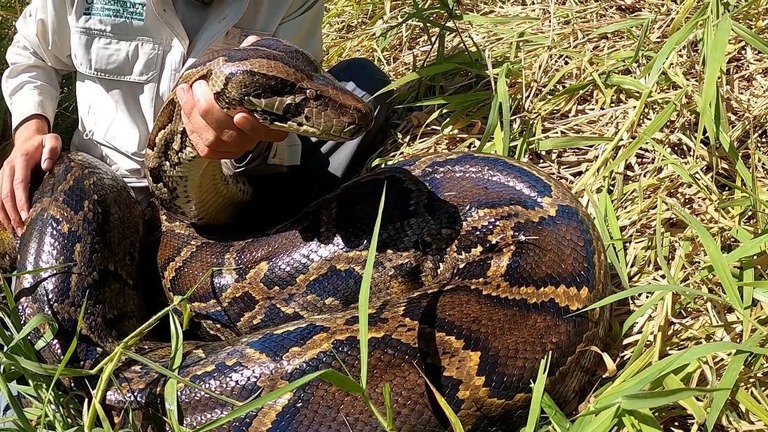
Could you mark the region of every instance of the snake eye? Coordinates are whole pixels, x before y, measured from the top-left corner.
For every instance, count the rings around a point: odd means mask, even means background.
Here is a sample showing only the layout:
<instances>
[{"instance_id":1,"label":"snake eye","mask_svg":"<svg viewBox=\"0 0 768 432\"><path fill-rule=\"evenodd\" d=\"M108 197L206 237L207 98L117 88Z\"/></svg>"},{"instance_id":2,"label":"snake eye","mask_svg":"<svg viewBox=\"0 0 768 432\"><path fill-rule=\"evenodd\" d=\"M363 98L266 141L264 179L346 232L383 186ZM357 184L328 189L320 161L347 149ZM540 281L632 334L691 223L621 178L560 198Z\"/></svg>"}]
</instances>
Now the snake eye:
<instances>
[{"instance_id":1,"label":"snake eye","mask_svg":"<svg viewBox=\"0 0 768 432\"><path fill-rule=\"evenodd\" d=\"M307 98L312 99L316 98L317 96L317 92L313 89L308 89L306 92L306 94Z\"/></svg>"}]
</instances>

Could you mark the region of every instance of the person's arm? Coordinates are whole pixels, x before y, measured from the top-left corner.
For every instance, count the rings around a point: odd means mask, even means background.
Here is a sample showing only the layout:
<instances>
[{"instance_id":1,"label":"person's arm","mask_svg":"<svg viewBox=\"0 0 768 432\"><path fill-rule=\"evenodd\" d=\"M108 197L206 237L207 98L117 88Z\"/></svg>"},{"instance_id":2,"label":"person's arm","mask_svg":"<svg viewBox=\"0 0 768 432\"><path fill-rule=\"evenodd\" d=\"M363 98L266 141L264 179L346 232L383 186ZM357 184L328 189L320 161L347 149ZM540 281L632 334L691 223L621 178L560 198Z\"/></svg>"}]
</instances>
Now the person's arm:
<instances>
[{"instance_id":1,"label":"person's arm","mask_svg":"<svg viewBox=\"0 0 768 432\"><path fill-rule=\"evenodd\" d=\"M23 11L16 24L17 32L6 54L8 65L2 76L2 91L10 112L14 134L14 145L13 150L0 169L0 221L8 229L21 233L24 221L29 211L29 187L32 170L39 164L46 171L51 169L61 150L61 140L57 135L50 133L57 109L62 72L74 70L70 57L70 32L68 21L67 2L60 0L33 0Z\"/></svg>"}]
</instances>

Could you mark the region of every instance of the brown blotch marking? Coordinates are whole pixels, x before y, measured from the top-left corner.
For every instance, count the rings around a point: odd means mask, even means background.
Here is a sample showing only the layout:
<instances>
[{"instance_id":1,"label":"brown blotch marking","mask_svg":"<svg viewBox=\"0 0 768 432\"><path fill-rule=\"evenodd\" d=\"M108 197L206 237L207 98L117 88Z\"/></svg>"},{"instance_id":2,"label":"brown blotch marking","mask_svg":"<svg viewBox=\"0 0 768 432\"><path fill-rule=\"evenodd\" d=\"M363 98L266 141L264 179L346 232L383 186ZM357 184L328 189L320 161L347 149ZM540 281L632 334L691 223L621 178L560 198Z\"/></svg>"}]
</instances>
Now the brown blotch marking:
<instances>
[{"instance_id":1,"label":"brown blotch marking","mask_svg":"<svg viewBox=\"0 0 768 432\"><path fill-rule=\"evenodd\" d=\"M187 280L186 276L188 272L179 270L185 265L186 265L189 258L197 249L199 247L199 243L193 241L186 244L181 250L176 257L166 268L163 274L167 292L174 294L181 294L181 290L175 289L177 287L187 287L187 289L191 288L195 285L197 281L192 282ZM166 283L170 280L170 284Z\"/></svg>"}]
</instances>

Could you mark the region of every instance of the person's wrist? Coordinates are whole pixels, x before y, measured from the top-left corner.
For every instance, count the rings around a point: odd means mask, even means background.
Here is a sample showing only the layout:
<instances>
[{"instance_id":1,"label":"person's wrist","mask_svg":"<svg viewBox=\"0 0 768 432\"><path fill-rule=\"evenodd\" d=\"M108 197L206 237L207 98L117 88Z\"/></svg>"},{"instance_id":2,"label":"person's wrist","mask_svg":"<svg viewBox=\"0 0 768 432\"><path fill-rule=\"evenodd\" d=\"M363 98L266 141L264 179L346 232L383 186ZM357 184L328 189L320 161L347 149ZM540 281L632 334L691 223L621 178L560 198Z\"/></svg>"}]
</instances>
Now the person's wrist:
<instances>
[{"instance_id":1,"label":"person's wrist","mask_svg":"<svg viewBox=\"0 0 768 432\"><path fill-rule=\"evenodd\" d=\"M42 115L36 114L25 119L18 125L14 135L14 145L23 145L29 142L35 138L41 136L48 134L50 130L49 123L46 117Z\"/></svg>"}]
</instances>

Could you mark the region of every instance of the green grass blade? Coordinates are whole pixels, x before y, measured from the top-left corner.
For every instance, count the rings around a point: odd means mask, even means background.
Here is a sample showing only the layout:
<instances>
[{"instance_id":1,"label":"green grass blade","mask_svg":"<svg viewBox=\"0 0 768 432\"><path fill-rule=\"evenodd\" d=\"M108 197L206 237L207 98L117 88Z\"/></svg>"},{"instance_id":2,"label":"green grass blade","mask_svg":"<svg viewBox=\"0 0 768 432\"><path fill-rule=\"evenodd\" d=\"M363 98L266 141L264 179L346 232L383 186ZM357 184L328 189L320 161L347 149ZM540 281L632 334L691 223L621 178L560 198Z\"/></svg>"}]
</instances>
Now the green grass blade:
<instances>
[{"instance_id":1,"label":"green grass blade","mask_svg":"<svg viewBox=\"0 0 768 432\"><path fill-rule=\"evenodd\" d=\"M640 77L648 76L646 84L649 88L655 85L659 77L664 66L669 59L672 53L679 49L685 41L693 35L694 31L698 25L700 20L704 19L704 8L702 8L681 28L667 38L661 48L653 59L640 74Z\"/></svg>"},{"instance_id":2,"label":"green grass blade","mask_svg":"<svg viewBox=\"0 0 768 432\"><path fill-rule=\"evenodd\" d=\"M510 124L511 110L510 105L510 101L507 83L507 63L501 68L496 84L496 95L501 112L499 122L495 125L494 138L497 154L504 155L509 155L509 149L511 137Z\"/></svg>"},{"instance_id":3,"label":"green grass blade","mask_svg":"<svg viewBox=\"0 0 768 432\"><path fill-rule=\"evenodd\" d=\"M677 10L673 20L669 27L669 32L672 33L676 32L690 12L690 11L698 2L695 0L686 0L682 2L682 3L678 10Z\"/></svg>"},{"instance_id":4,"label":"green grass blade","mask_svg":"<svg viewBox=\"0 0 768 432\"><path fill-rule=\"evenodd\" d=\"M394 430L394 413L392 404L391 393L391 386L389 383L385 383L383 387L383 398L385 406L386 418L386 430Z\"/></svg>"},{"instance_id":5,"label":"green grass blade","mask_svg":"<svg viewBox=\"0 0 768 432\"><path fill-rule=\"evenodd\" d=\"M750 44L750 45L764 54L768 54L768 40L757 34L743 25L737 22L732 23L734 32L746 42Z\"/></svg>"},{"instance_id":6,"label":"green grass blade","mask_svg":"<svg viewBox=\"0 0 768 432\"><path fill-rule=\"evenodd\" d=\"M641 410L623 411L621 417L621 421L627 429L627 432L663 432L661 426L653 415L650 410L646 409Z\"/></svg>"},{"instance_id":7,"label":"green grass blade","mask_svg":"<svg viewBox=\"0 0 768 432\"><path fill-rule=\"evenodd\" d=\"M93 375L92 371L82 369L70 368L66 368L60 371L58 365L54 366L27 359L7 352L0 352L0 362L5 363L13 363L15 364L26 373L30 373L45 376L56 376L57 374L61 377L81 377Z\"/></svg>"},{"instance_id":8,"label":"green grass blade","mask_svg":"<svg viewBox=\"0 0 768 432\"><path fill-rule=\"evenodd\" d=\"M746 410L754 415L762 421L763 423L768 424L768 405L762 404L741 388L739 388L735 397L736 401L740 403L744 408Z\"/></svg>"},{"instance_id":9,"label":"green grass blade","mask_svg":"<svg viewBox=\"0 0 768 432\"><path fill-rule=\"evenodd\" d=\"M110 425L111 420L101 405L97 404L95 407L97 411L98 416L104 426L103 428L94 428L94 431L100 431L109 432L113 431Z\"/></svg>"},{"instance_id":10,"label":"green grass blade","mask_svg":"<svg viewBox=\"0 0 768 432\"><path fill-rule=\"evenodd\" d=\"M21 405L11 392L9 385L5 378L4 374L0 374L0 391L11 406L13 412L16 413L15 419L21 424L22 430L29 431L35 430L24 413L23 408Z\"/></svg>"},{"instance_id":11,"label":"green grass blade","mask_svg":"<svg viewBox=\"0 0 768 432\"><path fill-rule=\"evenodd\" d=\"M614 405L627 395L638 393L648 384L663 377L672 370L696 360L703 356L735 350L749 352L764 355L768 354L768 349L758 348L730 342L711 342L687 348L677 353L670 355L647 367L628 380L614 386L607 390L595 404L594 409L606 409Z\"/></svg>"},{"instance_id":12,"label":"green grass blade","mask_svg":"<svg viewBox=\"0 0 768 432\"><path fill-rule=\"evenodd\" d=\"M464 429L458 417L450 406L419 367L414 362L414 365L421 375L424 380L427 384L431 392L437 401L444 414L447 416L453 432L463 432Z\"/></svg>"},{"instance_id":13,"label":"green grass blade","mask_svg":"<svg viewBox=\"0 0 768 432\"><path fill-rule=\"evenodd\" d=\"M680 388L676 389L642 392L638 392L626 395L621 398L621 408L627 410L632 410L649 409L663 406L688 398L716 392L721 392L725 389L699 388Z\"/></svg>"},{"instance_id":14,"label":"green grass blade","mask_svg":"<svg viewBox=\"0 0 768 432\"><path fill-rule=\"evenodd\" d=\"M662 223L661 216L662 212L657 210L655 221L655 232L656 254L656 260L662 270L667 281L673 284L678 284L678 278L672 274L666 258L669 254L669 243L663 234L665 230ZM657 208L661 208L662 201L660 196L657 199Z\"/></svg>"},{"instance_id":15,"label":"green grass blade","mask_svg":"<svg viewBox=\"0 0 768 432\"><path fill-rule=\"evenodd\" d=\"M709 258L725 292L729 303L740 311L743 311L744 307L733 276L730 271L729 264L722 253L721 248L710 234L708 230L695 218L683 209L671 202L666 202L672 211L687 223L697 234Z\"/></svg>"},{"instance_id":16,"label":"green grass blade","mask_svg":"<svg viewBox=\"0 0 768 432\"><path fill-rule=\"evenodd\" d=\"M709 300L718 301L723 301L721 297L701 291L696 289L673 285L668 285L654 284L652 285L646 285L633 288L610 295L580 310L569 315L569 316L586 312L618 301L627 298L635 296L639 294L653 292L673 292L700 296Z\"/></svg>"},{"instance_id":17,"label":"green grass blade","mask_svg":"<svg viewBox=\"0 0 768 432\"><path fill-rule=\"evenodd\" d=\"M764 303L768 303L768 282L764 282L765 285L755 287L754 291L753 292L753 296L755 299Z\"/></svg>"},{"instance_id":18,"label":"green grass blade","mask_svg":"<svg viewBox=\"0 0 768 432\"><path fill-rule=\"evenodd\" d=\"M611 33L643 25L650 20L647 18L630 18L622 21L599 28L593 31L590 36L594 36L604 34Z\"/></svg>"},{"instance_id":19,"label":"green grass blade","mask_svg":"<svg viewBox=\"0 0 768 432\"><path fill-rule=\"evenodd\" d=\"M478 152L485 152L488 141L494 136L494 140L498 134L500 115L500 108L501 102L499 98L499 93L494 85L493 97L490 103L488 117L486 121L486 129L481 138L478 148Z\"/></svg>"},{"instance_id":20,"label":"green grass blade","mask_svg":"<svg viewBox=\"0 0 768 432\"><path fill-rule=\"evenodd\" d=\"M454 104L458 106L462 106L466 104L477 104L486 101L493 96L488 92L480 92L476 93L466 93L457 95L447 96L443 95L416 101L399 105L398 107L402 108L419 107L435 105L447 105Z\"/></svg>"},{"instance_id":21,"label":"green grass blade","mask_svg":"<svg viewBox=\"0 0 768 432\"><path fill-rule=\"evenodd\" d=\"M617 405L604 410L596 415L591 415L580 417L575 422L571 432L606 432L611 431L614 426L617 422L620 414L620 407Z\"/></svg>"},{"instance_id":22,"label":"green grass blade","mask_svg":"<svg viewBox=\"0 0 768 432\"><path fill-rule=\"evenodd\" d=\"M628 89L636 91L641 93L649 90L648 87L641 82L631 77L613 74L606 77L606 84L607 84L619 87L623 89Z\"/></svg>"},{"instance_id":23,"label":"green grass blade","mask_svg":"<svg viewBox=\"0 0 768 432\"><path fill-rule=\"evenodd\" d=\"M703 423L706 417L706 413L704 409L694 397L679 399L677 402L688 410L698 424ZM677 376L673 374L669 374L664 378L663 383L664 387L668 389L680 389L688 387L683 384ZM727 392L719 392L714 394L716 396L722 394Z\"/></svg>"},{"instance_id":24,"label":"green grass blade","mask_svg":"<svg viewBox=\"0 0 768 432\"><path fill-rule=\"evenodd\" d=\"M386 93L388 91L396 88L413 81L424 78L432 77L442 73L450 71L459 67L459 65L454 63L442 63L431 66L425 67L417 71L409 73L400 78L395 80L383 88L374 95L375 96Z\"/></svg>"},{"instance_id":25,"label":"green grass blade","mask_svg":"<svg viewBox=\"0 0 768 432\"><path fill-rule=\"evenodd\" d=\"M649 310L657 306L659 302L663 301L666 295L662 290L654 294L650 299L646 301L632 313L627 318L622 325L621 334L625 335L639 319L647 314Z\"/></svg>"},{"instance_id":26,"label":"green grass blade","mask_svg":"<svg viewBox=\"0 0 768 432\"><path fill-rule=\"evenodd\" d=\"M643 53L643 49L647 38L651 23L651 19L647 19L643 25L639 34L637 43L634 50L633 55L630 61L631 63L635 63L640 58Z\"/></svg>"},{"instance_id":27,"label":"green grass blade","mask_svg":"<svg viewBox=\"0 0 768 432\"><path fill-rule=\"evenodd\" d=\"M359 320L360 365L360 385L365 389L367 384L368 362L368 311L370 295L370 288L379 234L385 201L386 193L386 182L380 199L377 217L371 239L359 294L359 304L358 308Z\"/></svg>"},{"instance_id":28,"label":"green grass blade","mask_svg":"<svg viewBox=\"0 0 768 432\"><path fill-rule=\"evenodd\" d=\"M730 391L738 386L738 380L748 357L751 354L747 352L739 352L734 354L727 366L725 371L716 386L727 390L727 391L715 393L711 400L709 413L706 419L706 425L707 431L713 431L725 405L730 395ZM762 335L756 334L746 341L744 345L751 346L758 346L762 339Z\"/></svg>"},{"instance_id":29,"label":"green grass blade","mask_svg":"<svg viewBox=\"0 0 768 432\"><path fill-rule=\"evenodd\" d=\"M664 126L674 113L680 109L680 104L687 91L685 88L677 94L671 102L667 104L663 110L656 116L644 130L640 132L633 142L626 148L609 164L605 170L607 172L611 172L615 170L630 157L635 154L638 149L649 141L653 135L657 133Z\"/></svg>"},{"instance_id":30,"label":"green grass blade","mask_svg":"<svg viewBox=\"0 0 768 432\"><path fill-rule=\"evenodd\" d=\"M729 15L724 15L717 23L714 29L709 29L712 21L708 21L708 29L713 33L712 38L705 43L705 60L704 81L700 91L699 104L699 111L702 118L701 125L707 129L710 138L714 143L720 135L720 123L716 117L718 90L718 84L722 71L731 28L731 21Z\"/></svg>"},{"instance_id":31,"label":"green grass blade","mask_svg":"<svg viewBox=\"0 0 768 432\"><path fill-rule=\"evenodd\" d=\"M536 149L540 151L559 150L573 148L582 148L609 143L613 138L602 136L568 136L566 137L559 137L543 139L536 144Z\"/></svg>"},{"instance_id":32,"label":"green grass blade","mask_svg":"<svg viewBox=\"0 0 768 432\"><path fill-rule=\"evenodd\" d=\"M600 196L600 207L603 218L597 218L597 223L602 236L606 239L610 239L610 247L608 251L609 258L625 289L629 288L629 277L627 273L627 267L626 252L619 222L615 209L610 196L607 190L603 190ZM604 217L606 222L602 221Z\"/></svg>"},{"instance_id":33,"label":"green grass blade","mask_svg":"<svg viewBox=\"0 0 768 432\"><path fill-rule=\"evenodd\" d=\"M58 366L57 370L52 379L43 401L43 406L48 406L49 398L51 394L53 394L55 384L58 382L59 378L74 354L79 340L84 320L85 313L88 302L89 293L87 291L79 312L78 319L75 332L74 333L73 339ZM98 402L95 407L99 408Z\"/></svg>"},{"instance_id":34,"label":"green grass blade","mask_svg":"<svg viewBox=\"0 0 768 432\"><path fill-rule=\"evenodd\" d=\"M553 399L545 392L542 397L541 408L547 415L551 421L551 426L558 432L565 432L571 430L572 424L568 418L557 405Z\"/></svg>"},{"instance_id":35,"label":"green grass blade","mask_svg":"<svg viewBox=\"0 0 768 432\"><path fill-rule=\"evenodd\" d=\"M739 261L743 259L758 256L766 252L768 245L768 233L766 233L748 240L739 245L738 247L724 257L726 263L731 263Z\"/></svg>"},{"instance_id":36,"label":"green grass blade","mask_svg":"<svg viewBox=\"0 0 768 432\"><path fill-rule=\"evenodd\" d=\"M53 326L52 328L45 332L42 339L37 342L35 346L35 350L40 350L42 346L52 339L53 333L55 333L56 324L50 315L44 314L38 314L30 319L19 332L13 340L5 347L8 349L13 347L22 340L26 340L31 332L37 329L37 327L43 324L47 324Z\"/></svg>"},{"instance_id":37,"label":"green grass blade","mask_svg":"<svg viewBox=\"0 0 768 432\"><path fill-rule=\"evenodd\" d=\"M525 432L535 432L538 425L542 407L542 400L547 379L551 360L551 351L541 361L537 375L534 383L533 388L526 426L524 429Z\"/></svg>"},{"instance_id":38,"label":"green grass blade","mask_svg":"<svg viewBox=\"0 0 768 432\"><path fill-rule=\"evenodd\" d=\"M171 328L171 335L170 352L168 369L173 372L177 373L182 361L183 350L182 345L183 338L182 333L182 325L176 314L170 312L169 316ZM174 377L169 377L165 384L164 393L164 401L166 412L166 416L173 431L177 432L181 430L181 426L179 422L178 401L178 382Z\"/></svg>"},{"instance_id":39,"label":"green grass blade","mask_svg":"<svg viewBox=\"0 0 768 432\"><path fill-rule=\"evenodd\" d=\"M170 370L159 364L148 359L141 355L131 351L125 351L124 355L129 358L141 363L145 365L157 373L164 376L170 380L174 380L178 382L208 395L209 396L234 406L238 406L242 404L239 401L222 396L193 382L178 375L177 373Z\"/></svg>"}]
</instances>

